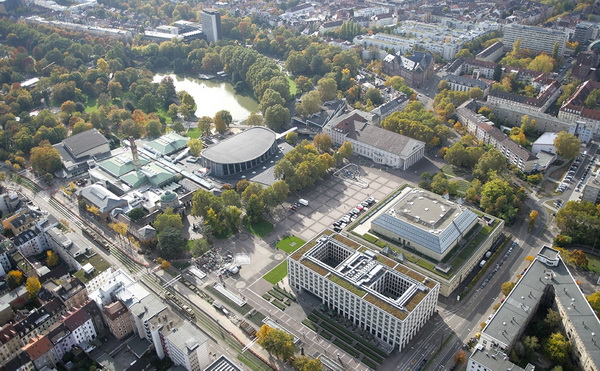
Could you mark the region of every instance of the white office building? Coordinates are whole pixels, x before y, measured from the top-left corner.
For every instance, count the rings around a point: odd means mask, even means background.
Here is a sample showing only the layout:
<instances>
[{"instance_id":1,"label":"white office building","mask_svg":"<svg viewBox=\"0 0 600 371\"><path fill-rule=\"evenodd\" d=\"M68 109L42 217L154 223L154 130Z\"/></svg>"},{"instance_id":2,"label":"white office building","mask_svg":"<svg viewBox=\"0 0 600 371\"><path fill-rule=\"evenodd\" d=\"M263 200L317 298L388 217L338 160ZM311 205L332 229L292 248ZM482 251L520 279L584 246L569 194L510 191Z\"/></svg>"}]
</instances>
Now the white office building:
<instances>
[{"instance_id":1,"label":"white office building","mask_svg":"<svg viewBox=\"0 0 600 371\"><path fill-rule=\"evenodd\" d=\"M222 38L221 17L219 10L206 8L202 10L201 17L202 29L209 43L211 42L215 43Z\"/></svg>"},{"instance_id":2,"label":"white office building","mask_svg":"<svg viewBox=\"0 0 600 371\"><path fill-rule=\"evenodd\" d=\"M306 290L319 297L327 307L352 320L354 324L368 331L381 341L402 350L431 316L435 311L440 284L406 267L330 230L325 230L312 240L305 244L288 258L289 283L291 287L297 290Z\"/></svg>"},{"instance_id":3,"label":"white office building","mask_svg":"<svg viewBox=\"0 0 600 371\"><path fill-rule=\"evenodd\" d=\"M521 42L520 49L529 49L535 52L544 52L551 56L556 45L558 45L558 57L563 56L568 35L566 31L557 30L534 26L529 26L513 23L503 26L503 38L504 50L511 50L515 41L519 38Z\"/></svg>"}]
</instances>

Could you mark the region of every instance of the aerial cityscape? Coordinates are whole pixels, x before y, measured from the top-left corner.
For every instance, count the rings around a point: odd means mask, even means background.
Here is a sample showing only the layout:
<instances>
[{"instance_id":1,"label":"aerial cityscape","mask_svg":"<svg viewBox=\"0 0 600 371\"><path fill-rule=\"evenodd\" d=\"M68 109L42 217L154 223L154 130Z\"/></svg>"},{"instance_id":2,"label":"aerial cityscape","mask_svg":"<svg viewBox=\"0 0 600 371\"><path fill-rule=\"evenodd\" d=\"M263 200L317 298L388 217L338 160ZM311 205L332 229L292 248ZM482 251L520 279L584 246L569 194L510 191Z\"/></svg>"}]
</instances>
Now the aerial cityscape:
<instances>
[{"instance_id":1,"label":"aerial cityscape","mask_svg":"<svg viewBox=\"0 0 600 371\"><path fill-rule=\"evenodd\" d=\"M319 371L505 371L600 371L600 0L433 1L429 0L255 1L103 0L0 0L0 370Z\"/></svg>"}]
</instances>

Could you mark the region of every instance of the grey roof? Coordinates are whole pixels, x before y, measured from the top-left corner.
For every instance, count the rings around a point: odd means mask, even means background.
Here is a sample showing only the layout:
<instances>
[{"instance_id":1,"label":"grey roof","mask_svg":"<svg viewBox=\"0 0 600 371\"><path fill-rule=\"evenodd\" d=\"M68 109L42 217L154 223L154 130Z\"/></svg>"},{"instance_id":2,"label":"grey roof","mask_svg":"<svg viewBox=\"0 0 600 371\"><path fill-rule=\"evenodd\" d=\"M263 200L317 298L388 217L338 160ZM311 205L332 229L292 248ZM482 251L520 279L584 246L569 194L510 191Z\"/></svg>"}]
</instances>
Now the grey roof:
<instances>
[{"instance_id":1,"label":"grey roof","mask_svg":"<svg viewBox=\"0 0 600 371\"><path fill-rule=\"evenodd\" d=\"M103 145L108 144L108 140L96 129L90 129L67 138L62 141L63 144L73 157L77 158L82 154L95 148L99 147Z\"/></svg>"},{"instance_id":2,"label":"grey roof","mask_svg":"<svg viewBox=\"0 0 600 371\"><path fill-rule=\"evenodd\" d=\"M126 200L120 198L102 186L98 184L93 184L77 191L78 195L86 199L92 203L98 208L101 213L108 212L114 209L114 208L123 206L127 204Z\"/></svg>"},{"instance_id":3,"label":"grey roof","mask_svg":"<svg viewBox=\"0 0 600 371\"><path fill-rule=\"evenodd\" d=\"M485 369L490 370L500 370L523 371L532 371L536 368L532 365L528 364L525 369L524 369L514 364L508 359L507 355L499 350L495 350L491 351L487 350L482 347L478 346L471 355L470 359L485 367Z\"/></svg>"},{"instance_id":4,"label":"grey roof","mask_svg":"<svg viewBox=\"0 0 600 371\"><path fill-rule=\"evenodd\" d=\"M427 53L418 52L414 52L413 55L407 57L403 56L400 56L401 62L402 67L409 70L419 70L417 69L425 70L433 61L431 54Z\"/></svg>"},{"instance_id":5,"label":"grey roof","mask_svg":"<svg viewBox=\"0 0 600 371\"><path fill-rule=\"evenodd\" d=\"M241 371L242 369L231 361L227 356L223 355L221 355L221 356L209 365L204 371Z\"/></svg>"},{"instance_id":6,"label":"grey roof","mask_svg":"<svg viewBox=\"0 0 600 371\"><path fill-rule=\"evenodd\" d=\"M15 246L20 246L24 244L38 236L39 232L35 229L28 229L16 236L13 239Z\"/></svg>"},{"instance_id":7,"label":"grey roof","mask_svg":"<svg viewBox=\"0 0 600 371\"><path fill-rule=\"evenodd\" d=\"M217 144L202 151L202 157L214 162L224 164L245 162L259 157L266 152L274 145L276 138L276 133L269 129L264 127L253 127L247 130L218 143Z\"/></svg>"},{"instance_id":8,"label":"grey roof","mask_svg":"<svg viewBox=\"0 0 600 371\"><path fill-rule=\"evenodd\" d=\"M373 224L390 231L437 253L442 254L466 233L471 225L477 220L478 216L471 210L453 203L429 192L415 189L405 194L401 199L390 207L382 214L372 221ZM425 202L421 206L418 202ZM414 195L419 196L416 200Z\"/></svg>"},{"instance_id":9,"label":"grey roof","mask_svg":"<svg viewBox=\"0 0 600 371\"><path fill-rule=\"evenodd\" d=\"M347 114L340 116L332 120L329 124L334 131L338 131L344 133L346 137L357 141L402 157L406 157L412 154L416 148L424 146L424 142L369 124L368 121L360 111L355 110Z\"/></svg>"},{"instance_id":10,"label":"grey roof","mask_svg":"<svg viewBox=\"0 0 600 371\"><path fill-rule=\"evenodd\" d=\"M490 85L484 82L478 79L475 79L468 77L449 74L444 77L446 81L469 87L478 87L483 90L486 90Z\"/></svg>"},{"instance_id":11,"label":"grey roof","mask_svg":"<svg viewBox=\"0 0 600 371\"><path fill-rule=\"evenodd\" d=\"M408 97L403 93L401 96L388 102L384 104L379 106L371 111L371 113L382 117L387 115L398 110L404 102L408 101Z\"/></svg>"},{"instance_id":12,"label":"grey roof","mask_svg":"<svg viewBox=\"0 0 600 371\"><path fill-rule=\"evenodd\" d=\"M594 344L599 341L594 339L594 334L600 334L600 322L588 302L577 283L562 260L557 250L545 247L540 250L533 262L483 330L482 337L495 339L498 343L507 346L512 345L520 335L522 330L528 323L531 317L535 314L535 310L544 295L548 286L553 286L554 299L561 307L566 308L562 321L569 321L586 350L596 369L600 369L600 348ZM554 261L556 266L548 265L543 261Z\"/></svg>"},{"instance_id":13,"label":"grey roof","mask_svg":"<svg viewBox=\"0 0 600 371\"><path fill-rule=\"evenodd\" d=\"M169 334L167 336L170 342L183 352L189 354L195 351L196 348L209 340L206 334L196 327L188 322L183 322L183 324Z\"/></svg>"},{"instance_id":14,"label":"grey roof","mask_svg":"<svg viewBox=\"0 0 600 371\"><path fill-rule=\"evenodd\" d=\"M482 51L478 54L477 53L477 57L482 57L484 58L490 55L496 51L500 49L503 49L504 45L501 41L498 41L488 47Z\"/></svg>"}]
</instances>

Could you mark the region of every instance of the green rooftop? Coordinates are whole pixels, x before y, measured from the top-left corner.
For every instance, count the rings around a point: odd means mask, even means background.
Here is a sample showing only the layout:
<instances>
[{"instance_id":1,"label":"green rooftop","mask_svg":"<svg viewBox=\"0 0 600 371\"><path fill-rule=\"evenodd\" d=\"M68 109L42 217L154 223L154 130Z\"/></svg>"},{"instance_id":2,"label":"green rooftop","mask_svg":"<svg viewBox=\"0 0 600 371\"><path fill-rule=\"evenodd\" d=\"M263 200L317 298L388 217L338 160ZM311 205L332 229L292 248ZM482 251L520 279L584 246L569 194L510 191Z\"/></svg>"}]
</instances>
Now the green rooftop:
<instances>
[{"instance_id":1,"label":"green rooftop","mask_svg":"<svg viewBox=\"0 0 600 371\"><path fill-rule=\"evenodd\" d=\"M115 156L103 161L99 162L98 165L102 169L115 177L119 177L136 169L134 164L131 153L122 153L122 154ZM143 158L139 158L140 164L142 167L150 162Z\"/></svg>"},{"instance_id":2,"label":"green rooftop","mask_svg":"<svg viewBox=\"0 0 600 371\"><path fill-rule=\"evenodd\" d=\"M182 149L186 147L189 138L184 137L174 132L171 132L158 138L146 144L148 146L152 148L163 155L169 155Z\"/></svg>"}]
</instances>

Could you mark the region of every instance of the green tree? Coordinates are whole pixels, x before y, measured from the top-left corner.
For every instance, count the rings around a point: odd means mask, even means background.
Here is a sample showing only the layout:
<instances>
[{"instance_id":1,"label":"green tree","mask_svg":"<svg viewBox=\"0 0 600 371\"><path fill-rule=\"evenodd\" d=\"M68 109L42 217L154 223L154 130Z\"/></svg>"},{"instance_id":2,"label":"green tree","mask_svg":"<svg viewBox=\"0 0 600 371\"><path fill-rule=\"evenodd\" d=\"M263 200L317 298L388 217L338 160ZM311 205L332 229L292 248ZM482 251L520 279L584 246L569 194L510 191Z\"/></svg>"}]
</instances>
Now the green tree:
<instances>
[{"instance_id":1,"label":"green tree","mask_svg":"<svg viewBox=\"0 0 600 371\"><path fill-rule=\"evenodd\" d=\"M41 288L41 284L38 278L33 276L34 277L28 277L26 281L26 289L28 293L29 299L32 300L36 298Z\"/></svg>"},{"instance_id":2,"label":"green tree","mask_svg":"<svg viewBox=\"0 0 600 371\"><path fill-rule=\"evenodd\" d=\"M441 92L441 91L446 90L450 88L450 86L447 80L442 80L438 83L437 90Z\"/></svg>"},{"instance_id":3,"label":"green tree","mask_svg":"<svg viewBox=\"0 0 600 371\"><path fill-rule=\"evenodd\" d=\"M564 131L560 131L557 135L554 141L554 145L556 149L558 155L568 160L570 160L578 156L580 152L581 145L581 141L575 136Z\"/></svg>"},{"instance_id":4,"label":"green tree","mask_svg":"<svg viewBox=\"0 0 600 371\"><path fill-rule=\"evenodd\" d=\"M470 59L474 57L470 50L463 48L456 53L455 58L463 58Z\"/></svg>"},{"instance_id":5,"label":"green tree","mask_svg":"<svg viewBox=\"0 0 600 371\"><path fill-rule=\"evenodd\" d=\"M146 213L143 208L137 207L128 212L126 215L134 222L139 220L145 216L147 214Z\"/></svg>"},{"instance_id":6,"label":"green tree","mask_svg":"<svg viewBox=\"0 0 600 371\"><path fill-rule=\"evenodd\" d=\"M158 233L168 228L176 229L180 231L183 229L183 224L182 220L181 215L174 212L172 208L167 208L165 211L157 216L153 224L154 228L156 229Z\"/></svg>"},{"instance_id":7,"label":"green tree","mask_svg":"<svg viewBox=\"0 0 600 371\"><path fill-rule=\"evenodd\" d=\"M201 153L204 147L203 141L199 139L192 138L187 142L187 146L190 150L191 155L196 157L200 156Z\"/></svg>"},{"instance_id":8,"label":"green tree","mask_svg":"<svg viewBox=\"0 0 600 371\"><path fill-rule=\"evenodd\" d=\"M499 173L506 169L506 158L496 149L491 149L483 154L479 159L476 164L474 168L473 175L479 179L483 181L489 179L489 175L491 171Z\"/></svg>"},{"instance_id":9,"label":"green tree","mask_svg":"<svg viewBox=\"0 0 600 371\"><path fill-rule=\"evenodd\" d=\"M307 93L302 97L300 102L296 104L296 111L301 117L306 118L315 113L320 112L322 103L320 94L318 90L314 90Z\"/></svg>"},{"instance_id":10,"label":"green tree","mask_svg":"<svg viewBox=\"0 0 600 371\"><path fill-rule=\"evenodd\" d=\"M281 95L280 93L268 87L265 91L260 101L259 108L264 116L266 117L266 113L267 109L276 105L285 106L286 101Z\"/></svg>"},{"instance_id":11,"label":"green tree","mask_svg":"<svg viewBox=\"0 0 600 371\"><path fill-rule=\"evenodd\" d=\"M562 363L568 358L570 346L569 341L560 333L552 333L545 343L543 349L547 357L551 360L558 363Z\"/></svg>"},{"instance_id":12,"label":"green tree","mask_svg":"<svg viewBox=\"0 0 600 371\"><path fill-rule=\"evenodd\" d=\"M328 134L323 133L315 135L313 142L315 146L321 153L325 153L329 152L333 144L331 137Z\"/></svg>"},{"instance_id":13,"label":"green tree","mask_svg":"<svg viewBox=\"0 0 600 371\"><path fill-rule=\"evenodd\" d=\"M146 133L149 138L157 138L161 136L162 134L162 125L159 120L149 120L146 126Z\"/></svg>"},{"instance_id":14,"label":"green tree","mask_svg":"<svg viewBox=\"0 0 600 371\"><path fill-rule=\"evenodd\" d=\"M229 189L224 191L223 191L221 195L221 201L222 199L224 205L227 206L235 206L239 208L242 206L240 194L239 195L236 191Z\"/></svg>"},{"instance_id":15,"label":"green tree","mask_svg":"<svg viewBox=\"0 0 600 371\"><path fill-rule=\"evenodd\" d=\"M202 116L198 121L198 128L200 131L202 135L210 135L213 120L211 117L207 116Z\"/></svg>"},{"instance_id":16,"label":"green tree","mask_svg":"<svg viewBox=\"0 0 600 371\"><path fill-rule=\"evenodd\" d=\"M504 296L508 296L509 294L516 285L516 284L517 283L508 281L509 282L504 282L501 286L501 292L502 292Z\"/></svg>"},{"instance_id":17,"label":"green tree","mask_svg":"<svg viewBox=\"0 0 600 371\"><path fill-rule=\"evenodd\" d=\"M294 145L297 143L298 137L298 133L294 131L287 133L286 135L286 142L292 145Z\"/></svg>"},{"instance_id":18,"label":"green tree","mask_svg":"<svg viewBox=\"0 0 600 371\"><path fill-rule=\"evenodd\" d=\"M59 152L54 148L50 146L43 146L41 147L35 147L31 149L31 154L30 159L31 165L34 171L38 174L51 174L60 169L62 165L61 158Z\"/></svg>"},{"instance_id":19,"label":"green tree","mask_svg":"<svg viewBox=\"0 0 600 371\"><path fill-rule=\"evenodd\" d=\"M185 250L186 246L186 242L181 233L181 229L168 226L163 229L157 234L158 245L157 245L160 255L169 258L178 257Z\"/></svg>"},{"instance_id":20,"label":"green tree","mask_svg":"<svg viewBox=\"0 0 600 371\"><path fill-rule=\"evenodd\" d=\"M523 340L523 344L526 352L531 353L533 353L540 349L539 339L535 336L525 336Z\"/></svg>"},{"instance_id":21,"label":"green tree","mask_svg":"<svg viewBox=\"0 0 600 371\"><path fill-rule=\"evenodd\" d=\"M302 52L291 51L287 58L285 63L286 69L294 75L299 75L307 71L308 67L308 62L306 58Z\"/></svg>"},{"instance_id":22,"label":"green tree","mask_svg":"<svg viewBox=\"0 0 600 371\"><path fill-rule=\"evenodd\" d=\"M595 291L594 293L587 296L586 297L592 308L597 314L600 313L600 291Z\"/></svg>"},{"instance_id":23,"label":"green tree","mask_svg":"<svg viewBox=\"0 0 600 371\"><path fill-rule=\"evenodd\" d=\"M281 105L277 104L266 109L265 116L265 122L268 127L274 130L278 130L282 128L285 124L289 123L290 119L290 114L289 110Z\"/></svg>"},{"instance_id":24,"label":"green tree","mask_svg":"<svg viewBox=\"0 0 600 371\"><path fill-rule=\"evenodd\" d=\"M596 241L597 236L600 236L600 208L592 203L585 201L575 202L577 201L569 201L556 213L556 223L562 234L570 237L574 243L593 245Z\"/></svg>"},{"instance_id":25,"label":"green tree","mask_svg":"<svg viewBox=\"0 0 600 371\"><path fill-rule=\"evenodd\" d=\"M559 329L561 324L561 317L559 313L550 308L547 313L546 317L544 318L544 322L545 326L552 331L554 331Z\"/></svg>"},{"instance_id":26,"label":"green tree","mask_svg":"<svg viewBox=\"0 0 600 371\"><path fill-rule=\"evenodd\" d=\"M191 240L188 246L193 257L198 257L209 251L211 246L207 239L203 238L199 239L197 239Z\"/></svg>"},{"instance_id":27,"label":"green tree","mask_svg":"<svg viewBox=\"0 0 600 371\"><path fill-rule=\"evenodd\" d=\"M508 222L512 222L517 214L520 201L516 194L515 190L508 182L503 179L496 177L483 185L480 192L481 196L480 205L486 213L501 217Z\"/></svg>"},{"instance_id":28,"label":"green tree","mask_svg":"<svg viewBox=\"0 0 600 371\"><path fill-rule=\"evenodd\" d=\"M551 73L554 69L556 64L556 60L546 54L542 53L534 58L528 65L528 69L539 72L546 73Z\"/></svg>"},{"instance_id":29,"label":"green tree","mask_svg":"<svg viewBox=\"0 0 600 371\"><path fill-rule=\"evenodd\" d=\"M225 110L221 110L216 113L214 118L214 122L215 128L219 133L224 133L232 122L232 117L229 111Z\"/></svg>"},{"instance_id":30,"label":"green tree","mask_svg":"<svg viewBox=\"0 0 600 371\"><path fill-rule=\"evenodd\" d=\"M370 101L373 105L377 106L383 103L383 98L382 98L380 90L376 88L368 88L364 96L365 102L366 102Z\"/></svg>"},{"instance_id":31,"label":"green tree","mask_svg":"<svg viewBox=\"0 0 600 371\"><path fill-rule=\"evenodd\" d=\"M263 200L260 196L256 194L252 194L248 199L246 206L246 214L250 223L254 223L259 221L263 219L263 217L265 210L265 205Z\"/></svg>"},{"instance_id":32,"label":"green tree","mask_svg":"<svg viewBox=\"0 0 600 371\"><path fill-rule=\"evenodd\" d=\"M295 370L300 371L322 371L323 369L321 360L317 358L313 359L306 356L299 356L294 359L293 364Z\"/></svg>"},{"instance_id":33,"label":"green tree","mask_svg":"<svg viewBox=\"0 0 600 371\"><path fill-rule=\"evenodd\" d=\"M58 255L51 250L47 250L46 255L46 265L50 268L52 268L58 265L60 261L60 259Z\"/></svg>"},{"instance_id":34,"label":"green tree","mask_svg":"<svg viewBox=\"0 0 600 371\"><path fill-rule=\"evenodd\" d=\"M321 97L321 102L325 102L333 100L337 98L337 84L335 80L331 78L323 78L318 81L317 85L317 89Z\"/></svg>"},{"instance_id":35,"label":"green tree","mask_svg":"<svg viewBox=\"0 0 600 371\"><path fill-rule=\"evenodd\" d=\"M282 330L271 327L265 324L261 326L256 335L258 340L258 343L270 353L286 361L291 359L295 352L295 348L292 335Z\"/></svg>"},{"instance_id":36,"label":"green tree","mask_svg":"<svg viewBox=\"0 0 600 371\"><path fill-rule=\"evenodd\" d=\"M261 115L256 112L251 112L247 118L245 122L246 125L251 126L262 126L264 123L264 119Z\"/></svg>"},{"instance_id":37,"label":"green tree","mask_svg":"<svg viewBox=\"0 0 600 371\"><path fill-rule=\"evenodd\" d=\"M343 158L347 158L351 156L353 152L353 151L351 143L346 141L347 142L342 143L342 144L338 150L339 155Z\"/></svg>"},{"instance_id":38,"label":"green tree","mask_svg":"<svg viewBox=\"0 0 600 371\"><path fill-rule=\"evenodd\" d=\"M8 272L6 277L6 281L8 285L11 290L16 288L20 286L24 282L25 278L24 277L23 272L22 272L18 270L13 270Z\"/></svg>"}]
</instances>

